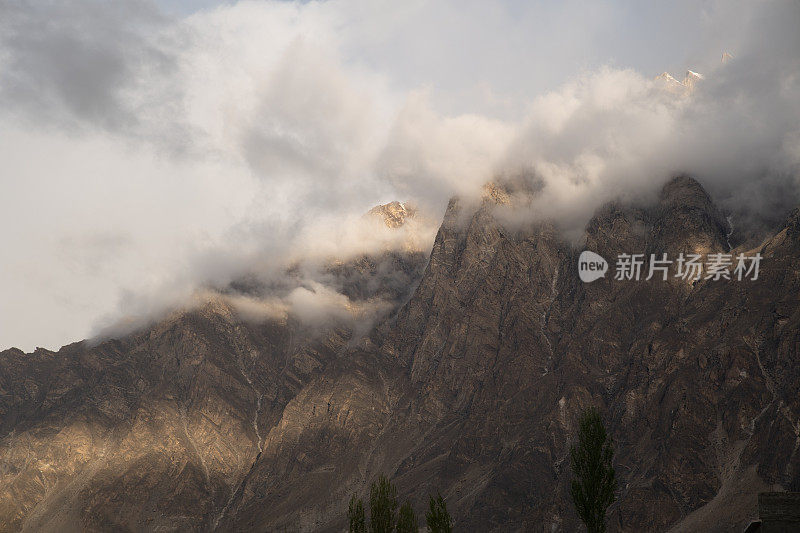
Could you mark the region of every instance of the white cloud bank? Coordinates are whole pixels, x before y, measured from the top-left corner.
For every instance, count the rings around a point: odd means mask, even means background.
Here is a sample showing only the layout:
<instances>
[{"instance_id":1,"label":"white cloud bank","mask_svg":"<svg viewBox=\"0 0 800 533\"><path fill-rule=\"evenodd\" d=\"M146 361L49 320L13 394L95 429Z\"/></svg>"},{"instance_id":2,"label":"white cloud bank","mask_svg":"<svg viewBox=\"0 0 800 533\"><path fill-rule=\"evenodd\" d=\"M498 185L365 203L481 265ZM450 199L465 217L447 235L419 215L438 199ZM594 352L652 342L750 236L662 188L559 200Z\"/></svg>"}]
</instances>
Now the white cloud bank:
<instances>
[{"instance_id":1,"label":"white cloud bank","mask_svg":"<svg viewBox=\"0 0 800 533\"><path fill-rule=\"evenodd\" d=\"M779 212L796 200L800 146L800 7L794 2L683 2L661 7L620 4L486 2L238 2L175 18L147 0L18 3L0 0L0 246L0 346L52 347L87 336L105 320L152 315L184 301L202 285L223 283L253 268L276 272L296 258L367 251L406 242L382 230L364 228L361 215L374 205L396 199L412 201L426 212L431 223L417 229L429 242L448 196L472 194L497 172L533 171L545 184L532 214L557 217L567 229L579 228L598 204L616 196L645 197L676 171L696 175L727 209L755 219ZM281 302L312 318L350 305L328 287L311 285ZM706 78L689 98L666 93L652 78L665 69L677 75L686 68L702 71ZM718 60L726 49L736 58L723 64ZM244 302L258 315L260 302Z\"/></svg>"}]
</instances>

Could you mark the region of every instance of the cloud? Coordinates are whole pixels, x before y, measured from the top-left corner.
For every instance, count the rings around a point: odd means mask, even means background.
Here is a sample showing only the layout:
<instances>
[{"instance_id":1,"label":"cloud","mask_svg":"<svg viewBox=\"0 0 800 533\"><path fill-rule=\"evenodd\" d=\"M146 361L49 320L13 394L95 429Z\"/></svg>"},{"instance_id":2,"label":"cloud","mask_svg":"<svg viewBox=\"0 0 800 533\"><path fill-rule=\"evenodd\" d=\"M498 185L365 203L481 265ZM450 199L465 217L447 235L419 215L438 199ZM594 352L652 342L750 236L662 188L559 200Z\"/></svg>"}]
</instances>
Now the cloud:
<instances>
[{"instance_id":1,"label":"cloud","mask_svg":"<svg viewBox=\"0 0 800 533\"><path fill-rule=\"evenodd\" d=\"M138 121L137 98L149 89L141 82L144 71L153 70L156 75L163 75L173 66L172 58L159 47L154 37L167 23L166 18L149 2L129 0L113 3L93 1L44 3L38 2L0 2L0 41L3 51L3 82L0 97L5 103L13 103L13 110L30 114L37 121L58 123L75 127L87 120L113 130L134 128Z\"/></svg>"},{"instance_id":2,"label":"cloud","mask_svg":"<svg viewBox=\"0 0 800 533\"><path fill-rule=\"evenodd\" d=\"M800 11L795 4L765 4L765 10L753 19L738 44L736 59L714 65L688 95L665 91L661 83L637 71L606 68L584 74L557 90L534 99L527 117L501 166L505 169L528 168L543 182L543 189L530 207L535 216L555 218L567 229L577 234L600 203L619 198L641 201L652 196L668 178L684 172L700 180L724 209L750 224L769 226L786 215L799 201L800 160L797 156L797 141L800 135L800 64L796 56L800 40L784 21L799 19Z\"/></svg>"},{"instance_id":3,"label":"cloud","mask_svg":"<svg viewBox=\"0 0 800 533\"><path fill-rule=\"evenodd\" d=\"M497 162L513 138L514 130L513 126L502 121L478 115L443 116L432 109L428 91L411 92L394 120L388 138L377 162L376 170L407 196L419 196L418 191L425 191L422 201L428 204L441 205L453 194L474 195L493 173Z\"/></svg>"},{"instance_id":4,"label":"cloud","mask_svg":"<svg viewBox=\"0 0 800 533\"><path fill-rule=\"evenodd\" d=\"M0 0L0 181L6 202L0 213L0 236L5 254L0 270L0 345L56 347L120 321L140 325L205 291L251 275L274 293L228 295L242 313L252 317L294 312L312 321L361 306L367 316L381 313L381 303L350 300L323 266L332 255L344 259L384 250L428 249L450 195L476 195L486 180L513 173L535 176L543 186L527 217L556 217L565 230L578 231L597 205L614 197L646 198L675 171L695 174L738 221L766 225L796 199L800 155L796 3L680 2L665 7L623 3L429 2L382 3L357 0L223 3L187 14L182 6L169 15L147 0L12 3ZM372 206L394 200L410 201L422 209L419 218L395 232L362 216ZM666 93L652 79L666 69L679 76L685 68L700 70L706 78L689 97ZM736 58L722 65L718 60L726 49Z\"/></svg>"}]
</instances>

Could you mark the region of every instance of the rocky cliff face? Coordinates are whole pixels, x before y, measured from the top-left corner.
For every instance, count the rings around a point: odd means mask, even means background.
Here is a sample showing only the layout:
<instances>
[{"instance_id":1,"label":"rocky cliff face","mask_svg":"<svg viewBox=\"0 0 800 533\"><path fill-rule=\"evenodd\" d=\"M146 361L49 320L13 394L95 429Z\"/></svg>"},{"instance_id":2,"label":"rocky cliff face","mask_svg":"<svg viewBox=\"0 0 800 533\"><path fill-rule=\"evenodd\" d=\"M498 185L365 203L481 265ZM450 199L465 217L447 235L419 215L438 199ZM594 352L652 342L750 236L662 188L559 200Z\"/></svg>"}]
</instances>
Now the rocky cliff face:
<instances>
[{"instance_id":1,"label":"rocky cliff face","mask_svg":"<svg viewBox=\"0 0 800 533\"><path fill-rule=\"evenodd\" d=\"M568 497L568 452L578 413L592 403L603 409L615 442L619 493L610 515L611 530L732 530L755 516L756 492L800 482L800 371L800 217L795 211L782 230L757 248L764 255L758 280L618 281L611 275L587 285L577 278L577 256L584 247L612 260L619 253L727 253L727 223L695 180L679 178L669 183L654 206L607 205L587 225L584 245L571 245L548 223L509 225L502 187L494 187L478 207L451 201L427 263L402 257L334 266L332 273L354 297L375 294L375 280L402 279L411 292L394 287L384 294L393 306L387 317L364 335L341 322L311 329L291 317L251 324L220 300L175 316L144 331L94 346L84 343L28 354L13 349L0 353L0 523L5 531L134 530L336 531L343 529L347 498L354 492L363 494L379 472L388 473L421 514L427 493L441 491L462 531L574 531L578 523ZM406 277L384 275L387 267L401 270Z\"/></svg>"}]
</instances>

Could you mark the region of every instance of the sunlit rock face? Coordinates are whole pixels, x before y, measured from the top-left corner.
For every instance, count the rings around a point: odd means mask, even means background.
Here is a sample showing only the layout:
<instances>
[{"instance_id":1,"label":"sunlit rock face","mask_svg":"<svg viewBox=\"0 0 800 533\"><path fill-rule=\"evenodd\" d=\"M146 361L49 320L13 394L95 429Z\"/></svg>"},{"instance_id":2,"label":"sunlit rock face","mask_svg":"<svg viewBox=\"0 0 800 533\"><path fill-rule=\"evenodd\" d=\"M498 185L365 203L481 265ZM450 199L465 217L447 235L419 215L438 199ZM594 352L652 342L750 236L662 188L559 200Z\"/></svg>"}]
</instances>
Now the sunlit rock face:
<instances>
[{"instance_id":1,"label":"sunlit rock face","mask_svg":"<svg viewBox=\"0 0 800 533\"><path fill-rule=\"evenodd\" d=\"M0 353L0 529L11 531L217 530L222 531L343 531L349 494L365 494L378 473L388 474L421 515L429 493L441 492L461 531L575 531L579 526L568 495L570 446L579 412L589 405L599 405L615 443L619 490L608 520L611 531L727 531L741 529L756 513L756 492L796 485L800 477L797 430L800 413L800 304L800 218L795 211L778 232L753 249L763 255L759 280L618 281L610 274L587 285L577 276L577 256L586 248L613 262L619 253L728 252L726 220L697 182L683 176L667 184L655 205L609 204L594 214L579 245L563 238L548 220L512 224L502 211L534 192L495 182L477 204L452 199L429 255L383 255L331 263L328 284L355 303L377 298L389 305L364 331L341 319L314 326L290 314L248 321L224 298L171 317L124 338L26 354L14 349ZM410 219L409 208L395 203L376 208L388 226Z\"/></svg>"},{"instance_id":2,"label":"sunlit rock face","mask_svg":"<svg viewBox=\"0 0 800 533\"><path fill-rule=\"evenodd\" d=\"M402 226L408 218L414 218L418 212L415 207L396 201L385 204L376 206L369 211L369 215L382 217L387 227L394 228Z\"/></svg>"},{"instance_id":3,"label":"sunlit rock face","mask_svg":"<svg viewBox=\"0 0 800 533\"><path fill-rule=\"evenodd\" d=\"M662 74L658 75L655 79L658 85L671 93L680 95L687 94L687 87L667 72L663 72Z\"/></svg>"},{"instance_id":4,"label":"sunlit rock face","mask_svg":"<svg viewBox=\"0 0 800 533\"><path fill-rule=\"evenodd\" d=\"M682 81L680 81L667 72L664 72L654 78L658 87L670 93L682 96L689 95L704 78L702 74L696 72L691 70L687 70ZM723 63L731 57L728 55L723 55Z\"/></svg>"}]
</instances>

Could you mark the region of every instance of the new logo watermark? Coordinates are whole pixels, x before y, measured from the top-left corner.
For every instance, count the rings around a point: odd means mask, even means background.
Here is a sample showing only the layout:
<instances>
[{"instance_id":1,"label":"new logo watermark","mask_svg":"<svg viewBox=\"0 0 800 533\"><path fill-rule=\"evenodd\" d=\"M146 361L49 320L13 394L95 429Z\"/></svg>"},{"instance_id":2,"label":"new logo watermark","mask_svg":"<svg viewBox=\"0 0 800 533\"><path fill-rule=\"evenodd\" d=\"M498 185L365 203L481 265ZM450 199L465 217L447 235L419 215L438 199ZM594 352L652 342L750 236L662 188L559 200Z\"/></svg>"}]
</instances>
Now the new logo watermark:
<instances>
[{"instance_id":1,"label":"new logo watermark","mask_svg":"<svg viewBox=\"0 0 800 533\"><path fill-rule=\"evenodd\" d=\"M617 256L614 280L649 280L657 276L666 281L670 276L670 267L674 265L674 277L693 282L702 279L717 281L721 279L740 281L744 279L757 280L762 257L760 253L750 256L741 253L736 256L732 254L718 253L707 254L704 261L701 254L680 254L672 261L666 253L649 255L649 261L645 261L645 254L623 254ZM578 271L581 281L588 283L604 277L609 267L608 262L597 253L587 250L581 253L578 260Z\"/></svg>"},{"instance_id":2,"label":"new logo watermark","mask_svg":"<svg viewBox=\"0 0 800 533\"><path fill-rule=\"evenodd\" d=\"M582 281L588 283L604 277L608 269L608 263L603 257L596 253L586 250L581 253L578 260L579 276Z\"/></svg>"}]
</instances>

